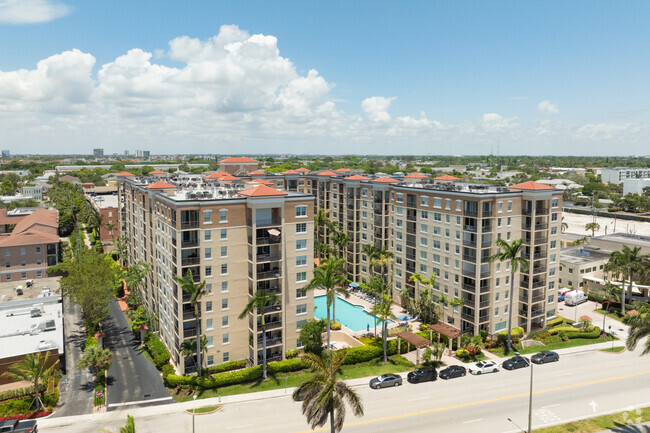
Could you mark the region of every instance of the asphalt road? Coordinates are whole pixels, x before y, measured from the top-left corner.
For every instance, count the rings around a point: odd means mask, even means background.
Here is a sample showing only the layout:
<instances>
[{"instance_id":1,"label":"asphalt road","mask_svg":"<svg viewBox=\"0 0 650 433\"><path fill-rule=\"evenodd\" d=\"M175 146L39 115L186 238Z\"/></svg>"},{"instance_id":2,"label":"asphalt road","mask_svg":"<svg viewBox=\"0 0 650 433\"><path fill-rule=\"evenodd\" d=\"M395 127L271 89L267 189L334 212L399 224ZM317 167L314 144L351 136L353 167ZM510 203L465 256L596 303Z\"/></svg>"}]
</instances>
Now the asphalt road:
<instances>
[{"instance_id":1,"label":"asphalt road","mask_svg":"<svg viewBox=\"0 0 650 433\"><path fill-rule=\"evenodd\" d=\"M60 386L60 407L52 417L62 417L92 413L93 409L92 404L93 393L92 374L87 370L76 370L76 363L81 356L85 345L85 334L81 317L80 307L71 303L65 296L63 300L64 324L65 368L66 374L61 377Z\"/></svg>"},{"instance_id":2,"label":"asphalt road","mask_svg":"<svg viewBox=\"0 0 650 433\"><path fill-rule=\"evenodd\" d=\"M354 417L348 410L344 432L411 432L472 433L479 432L514 433L526 428L528 412L530 368L513 371L502 371L495 373L413 385L406 382L401 387L371 391L365 382L356 387L363 400L366 414L360 418ZM534 367L533 428L566 422L588 416L631 409L629 419L634 420L634 407L650 405L650 357L640 358L638 351L619 354L587 352L563 356L560 362ZM196 432L212 432L218 425L218 431L231 432L307 433L311 431L300 411L300 404L290 400L290 390L286 396L281 394L274 398L225 404L222 410L214 414L196 416ZM183 411L195 403L141 408L98 415L75 418L39 421L39 430L43 432L96 432L107 427L115 429L124 424L127 412L135 417L137 430L144 432L192 432L191 417ZM204 401L195 404L199 406L215 403ZM315 431L329 431L327 427ZM522 428L517 428L508 418Z\"/></svg>"},{"instance_id":3,"label":"asphalt road","mask_svg":"<svg viewBox=\"0 0 650 433\"><path fill-rule=\"evenodd\" d=\"M107 376L107 388L108 410L153 404L168 404L174 402L164 386L159 372L143 355L116 300L112 300L110 305L111 313L102 324L106 340L105 345L113 354L112 363Z\"/></svg>"}]
</instances>

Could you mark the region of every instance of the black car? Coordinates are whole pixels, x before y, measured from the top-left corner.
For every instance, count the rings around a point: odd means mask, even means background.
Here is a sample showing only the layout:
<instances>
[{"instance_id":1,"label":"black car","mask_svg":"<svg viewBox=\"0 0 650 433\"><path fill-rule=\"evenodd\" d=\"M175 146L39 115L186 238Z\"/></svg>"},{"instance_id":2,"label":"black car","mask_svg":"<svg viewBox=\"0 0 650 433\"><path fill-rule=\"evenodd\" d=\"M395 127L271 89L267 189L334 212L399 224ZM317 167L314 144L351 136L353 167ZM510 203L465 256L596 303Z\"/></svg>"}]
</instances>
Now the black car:
<instances>
[{"instance_id":1,"label":"black car","mask_svg":"<svg viewBox=\"0 0 650 433\"><path fill-rule=\"evenodd\" d=\"M436 369L431 367L432 368L419 368L415 370L408 373L407 378L408 383L418 383L428 381L435 381L438 375Z\"/></svg>"},{"instance_id":2,"label":"black car","mask_svg":"<svg viewBox=\"0 0 650 433\"><path fill-rule=\"evenodd\" d=\"M522 356L516 356L504 361L502 365L504 369L511 370L528 367L530 365L528 359Z\"/></svg>"},{"instance_id":3,"label":"black car","mask_svg":"<svg viewBox=\"0 0 650 433\"><path fill-rule=\"evenodd\" d=\"M532 356L531 361L537 364L542 364L550 362L554 362L559 361L559 356L556 352L548 351L542 351Z\"/></svg>"},{"instance_id":4,"label":"black car","mask_svg":"<svg viewBox=\"0 0 650 433\"><path fill-rule=\"evenodd\" d=\"M439 374L440 379L447 379L459 377L466 375L466 368L461 366L453 365L443 369Z\"/></svg>"},{"instance_id":5,"label":"black car","mask_svg":"<svg viewBox=\"0 0 650 433\"><path fill-rule=\"evenodd\" d=\"M374 389L384 388L387 387L398 386L402 385L402 379L400 375L394 374L384 374L370 380L369 386Z\"/></svg>"}]
</instances>

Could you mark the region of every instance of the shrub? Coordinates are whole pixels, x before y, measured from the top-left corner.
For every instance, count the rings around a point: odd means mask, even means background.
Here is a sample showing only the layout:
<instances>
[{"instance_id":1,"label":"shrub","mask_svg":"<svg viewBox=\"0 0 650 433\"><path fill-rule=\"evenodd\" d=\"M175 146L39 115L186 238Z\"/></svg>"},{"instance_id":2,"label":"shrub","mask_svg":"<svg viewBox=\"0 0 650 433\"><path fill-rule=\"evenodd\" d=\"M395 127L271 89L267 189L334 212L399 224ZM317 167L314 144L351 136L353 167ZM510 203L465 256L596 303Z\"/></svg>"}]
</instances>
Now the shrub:
<instances>
[{"instance_id":1,"label":"shrub","mask_svg":"<svg viewBox=\"0 0 650 433\"><path fill-rule=\"evenodd\" d=\"M235 360L212 366L211 366L203 370L208 374L214 374L222 372L245 368L247 364L246 358L241 360Z\"/></svg>"},{"instance_id":2,"label":"shrub","mask_svg":"<svg viewBox=\"0 0 650 433\"><path fill-rule=\"evenodd\" d=\"M308 366L301 360L303 359L295 358L293 359L288 359L283 361L279 361L271 362L267 364L267 370L269 374L273 374L280 373L297 371L302 370Z\"/></svg>"},{"instance_id":3,"label":"shrub","mask_svg":"<svg viewBox=\"0 0 650 433\"><path fill-rule=\"evenodd\" d=\"M567 333L565 330L561 330L557 333L557 337L562 341L566 341L568 340Z\"/></svg>"},{"instance_id":4,"label":"shrub","mask_svg":"<svg viewBox=\"0 0 650 433\"><path fill-rule=\"evenodd\" d=\"M559 327L558 327L551 329L548 331L549 335L555 335L563 331L564 332L570 332L575 331L575 328L574 328L570 326L563 326Z\"/></svg>"},{"instance_id":5,"label":"shrub","mask_svg":"<svg viewBox=\"0 0 650 433\"><path fill-rule=\"evenodd\" d=\"M91 335L88 335L86 339L85 348L91 347L93 346L97 346L98 340Z\"/></svg>"},{"instance_id":6,"label":"shrub","mask_svg":"<svg viewBox=\"0 0 650 433\"><path fill-rule=\"evenodd\" d=\"M171 374L175 374L175 370L174 370L173 366L168 363L162 366L161 371L163 375L163 377L167 376Z\"/></svg>"},{"instance_id":7,"label":"shrub","mask_svg":"<svg viewBox=\"0 0 650 433\"><path fill-rule=\"evenodd\" d=\"M469 345L466 349L469 355L472 356L476 356L481 354L482 352L480 347L476 346Z\"/></svg>"},{"instance_id":8,"label":"shrub","mask_svg":"<svg viewBox=\"0 0 650 433\"><path fill-rule=\"evenodd\" d=\"M456 357L461 359L470 357L469 356L469 354L468 350L464 349L458 349L460 350L456 350Z\"/></svg>"},{"instance_id":9,"label":"shrub","mask_svg":"<svg viewBox=\"0 0 650 433\"><path fill-rule=\"evenodd\" d=\"M565 320L565 319L561 317L557 317L557 318L550 320L547 321L546 324L547 327L552 327L563 324Z\"/></svg>"},{"instance_id":10,"label":"shrub","mask_svg":"<svg viewBox=\"0 0 650 433\"><path fill-rule=\"evenodd\" d=\"M165 383L170 387L175 387L179 385L190 385L194 383L195 376L183 376L172 374L168 374L164 379Z\"/></svg>"},{"instance_id":11,"label":"shrub","mask_svg":"<svg viewBox=\"0 0 650 433\"><path fill-rule=\"evenodd\" d=\"M479 335L480 335L483 342L487 342L486 341L489 335L487 330L480 330Z\"/></svg>"},{"instance_id":12,"label":"shrub","mask_svg":"<svg viewBox=\"0 0 650 433\"><path fill-rule=\"evenodd\" d=\"M389 359L392 364L397 365L409 367L413 367L416 365L415 364L404 357L396 354L397 355L392 355Z\"/></svg>"},{"instance_id":13,"label":"shrub","mask_svg":"<svg viewBox=\"0 0 650 433\"><path fill-rule=\"evenodd\" d=\"M547 345L559 343L563 341L561 337L558 335L547 336L543 341L543 343Z\"/></svg>"},{"instance_id":14,"label":"shrub","mask_svg":"<svg viewBox=\"0 0 650 433\"><path fill-rule=\"evenodd\" d=\"M194 384L204 389L209 389L233 384L252 381L260 379L262 376L262 366L256 366L239 370L220 373L209 376L205 376L201 377L191 376L194 380Z\"/></svg>"},{"instance_id":15,"label":"shrub","mask_svg":"<svg viewBox=\"0 0 650 433\"><path fill-rule=\"evenodd\" d=\"M26 396L31 395L33 391L33 387L22 388L12 389L0 392L0 401L4 401L6 400L18 398Z\"/></svg>"},{"instance_id":16,"label":"shrub","mask_svg":"<svg viewBox=\"0 0 650 433\"><path fill-rule=\"evenodd\" d=\"M579 330L571 332L567 332L567 337L570 339L576 338L595 339L599 337L601 333L601 329L598 327L591 327L586 331Z\"/></svg>"},{"instance_id":17,"label":"shrub","mask_svg":"<svg viewBox=\"0 0 650 433\"><path fill-rule=\"evenodd\" d=\"M163 365L168 364L170 360L170 355L167 349L163 343L153 334L153 333L149 332L145 334L145 346L151 357L152 357L157 368L160 370L162 369Z\"/></svg>"},{"instance_id":18,"label":"shrub","mask_svg":"<svg viewBox=\"0 0 650 433\"><path fill-rule=\"evenodd\" d=\"M398 339L396 338L387 341L387 357L398 353ZM400 353L406 353L408 349L408 344L406 340L400 338ZM381 340L377 343L382 350L381 354L383 355L383 344Z\"/></svg>"},{"instance_id":19,"label":"shrub","mask_svg":"<svg viewBox=\"0 0 650 433\"><path fill-rule=\"evenodd\" d=\"M298 357L299 353L299 350L297 349L293 349L291 350L287 350L285 354L287 360L288 359L292 359Z\"/></svg>"},{"instance_id":20,"label":"shrub","mask_svg":"<svg viewBox=\"0 0 650 433\"><path fill-rule=\"evenodd\" d=\"M347 354L345 361L345 365L355 364L372 360L372 359L377 358L383 355L383 348L373 344L374 345L368 345L353 347L348 349ZM392 342L397 340L392 340L388 342ZM396 342L395 345L396 348Z\"/></svg>"},{"instance_id":21,"label":"shrub","mask_svg":"<svg viewBox=\"0 0 650 433\"><path fill-rule=\"evenodd\" d=\"M333 321L331 321L330 324L330 329L333 330L341 330L342 328L342 327L341 323Z\"/></svg>"}]
</instances>

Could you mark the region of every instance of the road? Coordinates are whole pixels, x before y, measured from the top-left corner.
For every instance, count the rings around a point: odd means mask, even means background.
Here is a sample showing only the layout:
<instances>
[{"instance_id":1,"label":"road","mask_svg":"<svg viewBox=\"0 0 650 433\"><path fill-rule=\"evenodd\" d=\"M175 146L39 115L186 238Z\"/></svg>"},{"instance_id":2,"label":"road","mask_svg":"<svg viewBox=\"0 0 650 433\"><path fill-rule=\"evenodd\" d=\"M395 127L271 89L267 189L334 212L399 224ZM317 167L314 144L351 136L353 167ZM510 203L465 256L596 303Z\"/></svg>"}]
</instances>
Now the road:
<instances>
[{"instance_id":1,"label":"road","mask_svg":"<svg viewBox=\"0 0 650 433\"><path fill-rule=\"evenodd\" d=\"M510 418L521 427L526 428L528 409L529 368L515 371L501 371L496 373L413 385L406 383L401 387L371 391L364 382L355 387L364 401L365 415L360 418L354 417L348 410L344 432L368 433L406 431L413 432L470 433L480 432L511 433L521 431L506 419ZM638 351L615 354L599 352L586 352L563 356L558 363L534 367L533 427L538 428L596 414L622 411L632 407L650 405L650 367L649 358L640 358ZM290 400L290 391L285 395L261 400L225 403L222 410L214 414L196 416L196 433L214 431L217 424L220 431L231 433L258 432L306 433L311 431L300 411L300 404ZM96 432L107 427L116 428L123 425L127 413L135 417L137 430L143 432L191 432L191 416L183 411L195 403L190 402L174 405L127 409L86 417L38 421L41 432ZM213 399L199 402L197 407L215 403Z\"/></svg>"},{"instance_id":2,"label":"road","mask_svg":"<svg viewBox=\"0 0 650 433\"><path fill-rule=\"evenodd\" d=\"M113 410L119 407L139 406L149 404L168 404L174 402L164 386L159 372L143 355L116 300L110 302L111 313L108 318L103 321L102 325L106 338L106 346L113 354L112 363L107 376L107 387L108 411Z\"/></svg>"},{"instance_id":3,"label":"road","mask_svg":"<svg viewBox=\"0 0 650 433\"><path fill-rule=\"evenodd\" d=\"M75 366L82 353L85 343L85 335L80 307L72 303L64 295L63 300L64 324L65 367L66 373L61 379L60 407L53 416L62 417L92 413L93 409L92 405L93 393L92 374L87 370L77 370Z\"/></svg>"}]
</instances>

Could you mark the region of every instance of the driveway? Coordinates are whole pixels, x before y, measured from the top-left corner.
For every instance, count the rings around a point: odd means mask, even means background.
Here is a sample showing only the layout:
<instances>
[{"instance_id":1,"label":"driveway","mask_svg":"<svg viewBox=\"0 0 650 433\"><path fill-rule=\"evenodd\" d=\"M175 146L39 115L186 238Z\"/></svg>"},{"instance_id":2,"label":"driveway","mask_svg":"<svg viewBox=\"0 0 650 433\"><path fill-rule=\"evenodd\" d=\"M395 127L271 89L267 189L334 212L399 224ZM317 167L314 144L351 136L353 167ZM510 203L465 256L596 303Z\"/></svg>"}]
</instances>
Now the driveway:
<instances>
[{"instance_id":1,"label":"driveway","mask_svg":"<svg viewBox=\"0 0 650 433\"><path fill-rule=\"evenodd\" d=\"M73 304L64 295L63 300L65 365L61 366L62 373L65 368L65 374L61 375L60 386L60 401L59 408L52 417L60 417L93 413L93 392L92 375L87 369L79 370L75 368L76 363L81 356L85 343L85 334L79 306Z\"/></svg>"},{"instance_id":2,"label":"driveway","mask_svg":"<svg viewBox=\"0 0 650 433\"><path fill-rule=\"evenodd\" d=\"M585 315L589 316L592 320L593 325L603 328L603 319L605 323L605 331L610 333L610 325L611 327L611 331L615 336L624 341L627 337L628 333L628 326L620 322L609 317L604 318L602 314L594 311L600 307L600 304L593 301L588 301L576 306L566 306L564 302L558 302L558 314L568 319L577 320L582 316Z\"/></svg>"},{"instance_id":3,"label":"driveway","mask_svg":"<svg viewBox=\"0 0 650 433\"><path fill-rule=\"evenodd\" d=\"M174 401L164 386L160 374L153 364L146 359L138 345L116 300L112 300L110 306L112 314L102 323L106 339L105 346L113 353L112 364L108 371L107 384L108 411L125 407L173 403Z\"/></svg>"}]
</instances>

